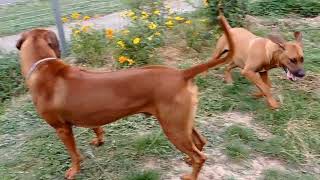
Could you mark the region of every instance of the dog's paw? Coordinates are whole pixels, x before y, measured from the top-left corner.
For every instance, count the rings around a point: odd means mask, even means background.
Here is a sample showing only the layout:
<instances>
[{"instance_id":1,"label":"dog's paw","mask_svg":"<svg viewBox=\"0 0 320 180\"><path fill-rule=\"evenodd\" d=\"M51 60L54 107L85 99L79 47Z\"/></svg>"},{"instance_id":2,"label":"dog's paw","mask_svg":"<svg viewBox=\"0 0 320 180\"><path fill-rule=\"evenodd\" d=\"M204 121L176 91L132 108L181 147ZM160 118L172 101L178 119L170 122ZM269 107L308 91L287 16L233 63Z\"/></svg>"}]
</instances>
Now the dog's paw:
<instances>
[{"instance_id":1,"label":"dog's paw","mask_svg":"<svg viewBox=\"0 0 320 180\"><path fill-rule=\"evenodd\" d=\"M188 175L183 175L181 178L181 180L194 180L196 179L191 176L193 175L186 174Z\"/></svg>"},{"instance_id":2,"label":"dog's paw","mask_svg":"<svg viewBox=\"0 0 320 180\"><path fill-rule=\"evenodd\" d=\"M80 170L81 169L72 167L68 169L65 174L65 178L69 180L71 180L75 179L75 176Z\"/></svg>"},{"instance_id":3,"label":"dog's paw","mask_svg":"<svg viewBox=\"0 0 320 180\"><path fill-rule=\"evenodd\" d=\"M268 101L270 108L274 110L279 108L280 106L280 104L274 99L269 99Z\"/></svg>"},{"instance_id":4,"label":"dog's paw","mask_svg":"<svg viewBox=\"0 0 320 180\"><path fill-rule=\"evenodd\" d=\"M102 145L103 143L104 145L104 141L102 140L97 139L99 138L95 138L89 143L92 145L97 147Z\"/></svg>"}]
</instances>

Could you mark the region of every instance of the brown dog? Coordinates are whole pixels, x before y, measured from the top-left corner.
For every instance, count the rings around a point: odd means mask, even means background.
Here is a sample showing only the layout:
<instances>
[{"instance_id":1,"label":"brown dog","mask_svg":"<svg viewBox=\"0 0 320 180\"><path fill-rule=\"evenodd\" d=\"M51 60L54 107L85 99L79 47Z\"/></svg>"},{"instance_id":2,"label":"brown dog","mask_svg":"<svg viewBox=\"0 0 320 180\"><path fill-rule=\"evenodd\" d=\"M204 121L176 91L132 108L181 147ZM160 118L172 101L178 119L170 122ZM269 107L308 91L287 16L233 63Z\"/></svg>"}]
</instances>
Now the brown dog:
<instances>
[{"instance_id":1,"label":"brown dog","mask_svg":"<svg viewBox=\"0 0 320 180\"><path fill-rule=\"evenodd\" d=\"M235 55L231 58L226 58L226 63L229 63L225 69L225 80L228 84L233 82L231 72L231 70L237 67L242 68L241 74L256 85L260 90L261 92L254 94L257 97L261 97L266 96L268 102L271 108L278 108L279 106L278 102L273 98L270 90L271 88L271 83L268 77L268 71L273 68L282 67L286 72L289 79L295 80L296 77L304 77L305 73L303 69L303 62L302 35L299 31L294 33L296 42L286 42L278 36L270 36L269 39L260 37L255 35L243 28L231 28L230 27L231 36L235 43ZM218 41L215 52L215 54L219 54L228 48L228 43L224 34Z\"/></svg>"},{"instance_id":2,"label":"brown dog","mask_svg":"<svg viewBox=\"0 0 320 180\"><path fill-rule=\"evenodd\" d=\"M206 142L205 138L201 136L195 128L193 122L198 100L197 95L197 87L192 83L192 79L198 74L205 71L209 68L225 62L224 58L215 57L213 61L195 66L185 70L180 70L164 66L150 66L113 72L90 72L66 64L61 61L57 37L53 32L40 29L36 29L23 34L16 47L20 50L22 74L25 78L37 111L56 131L59 137L65 145L71 157L72 167L66 171L65 178L72 179L80 170L81 155L76 147L72 126L78 126L92 128L97 136L92 142L95 146L103 143L103 131L100 126L113 122L123 117L139 113L145 113L153 115L158 119L167 137L178 149L189 156L192 162L193 170L191 174L183 176L183 179L196 179L206 159L205 155L201 152ZM233 56L233 44L229 34L227 21L221 16L220 21L230 44L230 52L226 58Z\"/></svg>"}]
</instances>

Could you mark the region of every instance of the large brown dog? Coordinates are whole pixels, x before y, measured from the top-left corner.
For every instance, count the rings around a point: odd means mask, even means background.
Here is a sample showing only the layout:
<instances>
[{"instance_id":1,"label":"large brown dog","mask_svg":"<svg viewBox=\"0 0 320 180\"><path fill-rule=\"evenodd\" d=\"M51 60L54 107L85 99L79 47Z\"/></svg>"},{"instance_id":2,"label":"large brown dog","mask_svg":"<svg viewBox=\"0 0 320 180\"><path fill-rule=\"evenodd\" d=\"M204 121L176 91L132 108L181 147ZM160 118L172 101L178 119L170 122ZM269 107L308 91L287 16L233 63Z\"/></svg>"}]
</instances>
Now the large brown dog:
<instances>
[{"instance_id":1,"label":"large brown dog","mask_svg":"<svg viewBox=\"0 0 320 180\"><path fill-rule=\"evenodd\" d=\"M273 98L270 90L271 88L271 83L268 77L268 71L273 68L282 67L286 72L289 79L295 80L296 77L304 77L305 73L303 69L303 62L302 35L299 31L294 33L296 42L285 42L280 36L272 35L268 39L257 36L243 28L231 28L230 27L231 36L235 43L235 55L231 58L226 58L226 63L229 63L225 69L225 80L228 84L233 82L231 72L231 70L237 67L242 68L241 74L256 85L261 91L253 95L257 97L261 97L265 96L271 108L278 108L279 106L278 102ZM215 54L219 54L228 48L228 43L224 34L218 41L215 52Z\"/></svg>"},{"instance_id":2,"label":"large brown dog","mask_svg":"<svg viewBox=\"0 0 320 180\"><path fill-rule=\"evenodd\" d=\"M25 78L37 111L45 121L55 129L59 137L65 145L71 157L72 167L66 171L65 178L72 179L80 170L81 155L76 147L72 126L78 126L92 128L97 136L92 142L95 146L103 143L103 131L100 126L113 122L123 117L139 113L153 114L159 121L168 139L181 151L188 155L191 160L193 169L191 174L183 176L183 179L196 179L206 159L205 155L201 152L206 142L205 138L201 136L195 128L193 122L198 100L197 95L197 87L192 83L192 79L198 74L205 71L209 68L225 62L224 58L215 57L213 61L198 65L185 70L180 70L164 66L149 66L141 68L124 70L113 72L90 72L66 64L60 60L60 52L56 35L50 31L37 29L24 33L16 46L20 50L22 74ZM230 44L230 52L226 58L232 57L234 44L229 34L227 21L221 16L220 21Z\"/></svg>"}]
</instances>

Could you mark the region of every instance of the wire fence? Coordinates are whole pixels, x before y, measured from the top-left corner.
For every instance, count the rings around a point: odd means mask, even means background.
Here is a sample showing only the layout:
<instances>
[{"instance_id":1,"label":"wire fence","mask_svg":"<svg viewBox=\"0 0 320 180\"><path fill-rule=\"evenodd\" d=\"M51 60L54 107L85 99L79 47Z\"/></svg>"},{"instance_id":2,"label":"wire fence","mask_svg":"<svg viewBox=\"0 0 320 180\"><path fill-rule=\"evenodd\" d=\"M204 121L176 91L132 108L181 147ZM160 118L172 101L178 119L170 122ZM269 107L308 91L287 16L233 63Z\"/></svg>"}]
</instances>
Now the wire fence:
<instances>
[{"instance_id":1,"label":"wire fence","mask_svg":"<svg viewBox=\"0 0 320 180\"><path fill-rule=\"evenodd\" d=\"M19 32L33 28L40 27L45 27L50 26L55 24L55 19L53 14L52 1L56 0L0 0L0 20L1 24L0 29L0 37L19 33ZM61 13L61 17L68 17L75 12L91 16L96 15L105 15L122 9L123 7L119 0L60 0L59 2Z\"/></svg>"}]
</instances>

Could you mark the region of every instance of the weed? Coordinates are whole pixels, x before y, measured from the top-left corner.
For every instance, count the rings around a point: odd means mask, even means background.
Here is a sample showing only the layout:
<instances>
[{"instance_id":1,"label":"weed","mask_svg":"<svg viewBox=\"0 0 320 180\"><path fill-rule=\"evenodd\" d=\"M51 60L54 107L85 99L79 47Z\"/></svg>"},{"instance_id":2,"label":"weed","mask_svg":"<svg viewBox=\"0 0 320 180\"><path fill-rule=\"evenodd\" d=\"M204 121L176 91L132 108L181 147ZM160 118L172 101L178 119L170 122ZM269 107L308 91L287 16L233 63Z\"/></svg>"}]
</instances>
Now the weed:
<instances>
[{"instance_id":1,"label":"weed","mask_svg":"<svg viewBox=\"0 0 320 180\"><path fill-rule=\"evenodd\" d=\"M229 142L226 144L225 153L230 157L233 159L239 160L240 159L247 159L249 157L250 153L250 148L248 146L237 140L232 140L234 141Z\"/></svg>"},{"instance_id":2,"label":"weed","mask_svg":"<svg viewBox=\"0 0 320 180\"><path fill-rule=\"evenodd\" d=\"M266 180L316 180L317 178L311 175L307 174L298 173L286 171L281 171L273 169L269 169L264 172L264 176L263 179Z\"/></svg>"},{"instance_id":3,"label":"weed","mask_svg":"<svg viewBox=\"0 0 320 180\"><path fill-rule=\"evenodd\" d=\"M159 172L152 170L147 170L145 171L132 172L127 176L122 180L160 180L160 176Z\"/></svg>"}]
</instances>

